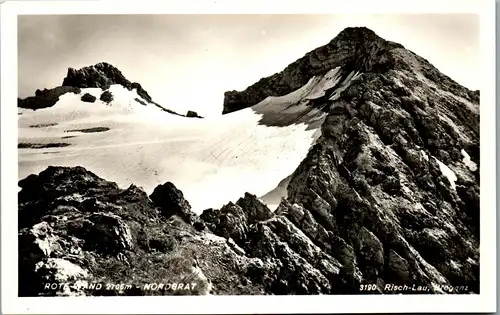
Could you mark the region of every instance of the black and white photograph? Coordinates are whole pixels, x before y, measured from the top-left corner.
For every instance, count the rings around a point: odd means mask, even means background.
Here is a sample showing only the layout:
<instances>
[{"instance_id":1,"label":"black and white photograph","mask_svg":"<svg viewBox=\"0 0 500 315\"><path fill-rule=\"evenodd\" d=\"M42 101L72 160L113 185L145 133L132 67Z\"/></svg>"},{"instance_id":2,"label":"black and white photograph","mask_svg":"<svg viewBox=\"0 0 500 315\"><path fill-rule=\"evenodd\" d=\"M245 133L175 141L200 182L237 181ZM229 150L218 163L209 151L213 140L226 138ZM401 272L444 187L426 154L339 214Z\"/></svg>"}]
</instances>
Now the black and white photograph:
<instances>
[{"instance_id":1,"label":"black and white photograph","mask_svg":"<svg viewBox=\"0 0 500 315\"><path fill-rule=\"evenodd\" d=\"M354 308L366 298L407 298L417 304L418 298L440 295L449 302L470 299L470 309L495 308L495 269L495 254L494 129L486 131L483 122L494 128L494 97L484 65L495 63L484 59L482 16L478 11L447 13L275 13L188 13L61 12L48 10L42 14L12 14L18 29L10 35L17 46L8 48L17 60L9 77L2 72L2 95L7 77L13 90L2 98L2 123L9 118L10 130L2 126L2 223L15 233L2 233L2 245L9 241L10 266L9 290L22 306L25 299L43 303L49 297L73 301L112 298L114 305L156 297L173 304L179 296L188 296L195 305L200 297L228 298L294 296L311 305L318 297L332 313L345 297ZM10 195L9 208L4 203L5 193ZM5 150L13 152L7 162Z\"/></svg>"}]
</instances>

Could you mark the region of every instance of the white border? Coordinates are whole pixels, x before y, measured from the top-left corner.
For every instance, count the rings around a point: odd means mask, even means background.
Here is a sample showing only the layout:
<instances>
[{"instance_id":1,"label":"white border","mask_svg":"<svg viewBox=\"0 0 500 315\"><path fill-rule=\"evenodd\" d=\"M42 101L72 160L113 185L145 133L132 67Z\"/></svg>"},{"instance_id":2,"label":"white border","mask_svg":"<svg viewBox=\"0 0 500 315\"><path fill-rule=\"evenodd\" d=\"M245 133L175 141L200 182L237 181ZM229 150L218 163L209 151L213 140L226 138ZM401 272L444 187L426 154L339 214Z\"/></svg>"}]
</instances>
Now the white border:
<instances>
[{"instance_id":1,"label":"white border","mask_svg":"<svg viewBox=\"0 0 500 315\"><path fill-rule=\"evenodd\" d=\"M495 14L494 1L464 0L375 1L371 0L338 2L330 0L284 1L236 1L232 0L202 1L164 1L107 1L8 1L1 4L1 107L1 204L2 268L1 272L2 286L2 313L121 313L125 314L136 313L199 313L225 314L230 313L287 313L420 312L496 312L496 210L495 101ZM119 14L199 13L354 13L478 13L481 17L482 78L481 101L481 168L486 171L481 175L481 233L480 262L481 270L481 295L451 296L258 296L253 297L241 296L226 297L216 296L194 297L117 297L95 298L17 298L17 159L17 114L16 110L17 84L17 15L22 14Z\"/></svg>"}]
</instances>

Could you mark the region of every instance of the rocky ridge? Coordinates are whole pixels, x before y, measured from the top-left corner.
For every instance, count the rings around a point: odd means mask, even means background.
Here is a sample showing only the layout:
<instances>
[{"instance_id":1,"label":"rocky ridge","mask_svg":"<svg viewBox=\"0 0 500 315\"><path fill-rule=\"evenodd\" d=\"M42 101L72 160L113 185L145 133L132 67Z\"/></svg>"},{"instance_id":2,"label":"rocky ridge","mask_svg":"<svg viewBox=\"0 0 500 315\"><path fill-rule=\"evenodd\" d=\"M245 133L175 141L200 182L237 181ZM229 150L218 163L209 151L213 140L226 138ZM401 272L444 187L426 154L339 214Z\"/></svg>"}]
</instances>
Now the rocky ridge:
<instances>
[{"instance_id":1,"label":"rocky ridge","mask_svg":"<svg viewBox=\"0 0 500 315\"><path fill-rule=\"evenodd\" d=\"M81 68L81 69L68 68L66 77L63 80L62 85L52 89L37 90L34 97L29 97L25 99L18 99L18 107L36 110L53 106L58 101L60 96L66 93L71 92L77 94L81 93L81 88L100 88L104 91L99 98L108 103L113 99L112 93L108 90L111 85L116 84L121 85L130 91L135 89L138 95L145 101L156 106L162 110L175 115L189 117L196 117L201 118L197 114L194 116L182 115L164 107L153 101L151 97L148 93L139 83L129 81L122 73L119 69L108 63L101 62L94 65ZM86 99L89 100L88 96Z\"/></svg>"},{"instance_id":2,"label":"rocky ridge","mask_svg":"<svg viewBox=\"0 0 500 315\"><path fill-rule=\"evenodd\" d=\"M33 175L19 182L20 295L43 295L258 294L479 293L479 92L462 87L441 73L424 59L396 44L384 41L365 28L350 28L343 31L325 50L333 57L316 62L315 70L339 65L346 71L362 72L337 98L323 98L321 106L329 113L321 127L321 135L288 181L287 194L274 213L250 192L235 203L229 203L220 209L208 209L198 216L191 211L189 204L171 182L158 186L150 197L135 185L123 190L82 168L51 167L38 175ZM229 111L245 107L272 93L285 93L295 85L272 85L276 79L299 85L313 72L305 72L301 62L288 66L287 75L281 73L247 90ZM43 290L46 281L85 281L133 283L131 289L99 291L85 289ZM196 282L198 290L147 291L144 282ZM386 289L393 284L413 288L403 292Z\"/></svg>"}]
</instances>

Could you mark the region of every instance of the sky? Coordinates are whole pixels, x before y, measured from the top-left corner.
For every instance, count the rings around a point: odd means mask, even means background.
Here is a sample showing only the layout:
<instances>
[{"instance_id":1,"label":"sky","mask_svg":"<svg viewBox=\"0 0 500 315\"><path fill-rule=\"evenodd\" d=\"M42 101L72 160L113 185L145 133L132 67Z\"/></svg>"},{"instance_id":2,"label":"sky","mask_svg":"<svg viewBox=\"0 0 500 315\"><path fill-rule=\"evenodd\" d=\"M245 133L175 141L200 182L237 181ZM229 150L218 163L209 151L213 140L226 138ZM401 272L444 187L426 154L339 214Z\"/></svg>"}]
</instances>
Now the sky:
<instances>
[{"instance_id":1,"label":"sky","mask_svg":"<svg viewBox=\"0 0 500 315\"><path fill-rule=\"evenodd\" d=\"M472 14L431 14L339 15L330 14L320 15L244 15L228 14L224 15L46 15L18 16L18 96L22 98L34 95L36 89L50 88L60 85L66 75L68 67L79 68L104 61L115 65L131 82L139 82L155 101L166 107L182 113L192 110L203 116L220 115L222 111L224 91L242 90L262 78L283 70L286 66L310 51L327 43L347 26L366 26L385 39L397 42L428 60L441 71L459 83L471 89L479 89L480 64L479 55L479 16Z\"/></svg>"}]
</instances>

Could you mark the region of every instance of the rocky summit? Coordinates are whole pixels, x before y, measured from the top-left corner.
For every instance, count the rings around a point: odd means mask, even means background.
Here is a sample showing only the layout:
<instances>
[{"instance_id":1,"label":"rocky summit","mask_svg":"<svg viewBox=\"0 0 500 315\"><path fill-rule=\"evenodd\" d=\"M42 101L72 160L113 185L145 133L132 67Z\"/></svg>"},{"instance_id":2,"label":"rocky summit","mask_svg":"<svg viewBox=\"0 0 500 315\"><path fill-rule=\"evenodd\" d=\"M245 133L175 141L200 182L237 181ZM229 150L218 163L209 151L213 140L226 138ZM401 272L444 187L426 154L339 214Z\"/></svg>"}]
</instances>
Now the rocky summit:
<instances>
[{"instance_id":1,"label":"rocky summit","mask_svg":"<svg viewBox=\"0 0 500 315\"><path fill-rule=\"evenodd\" d=\"M31 175L19 182L19 290L21 296L60 295L259 294L426 294L433 293L456 294L479 293L480 168L479 153L479 92L467 89L441 73L427 61L398 44L388 42L366 28L348 28L326 45L307 54L276 75L263 79L242 92L227 92L224 104L225 114L255 105L267 97L284 95L301 87L312 77L340 66L346 73L355 71L360 74L337 96L320 98L320 106L328 113L321 127L321 134L306 156L287 181L286 195L274 212L250 192L218 209L208 209L198 216L192 212L188 201L171 181L158 186L150 196L133 184L125 190L81 167L50 167L37 175ZM97 291L94 284L103 284L104 288Z\"/></svg>"}]
</instances>

